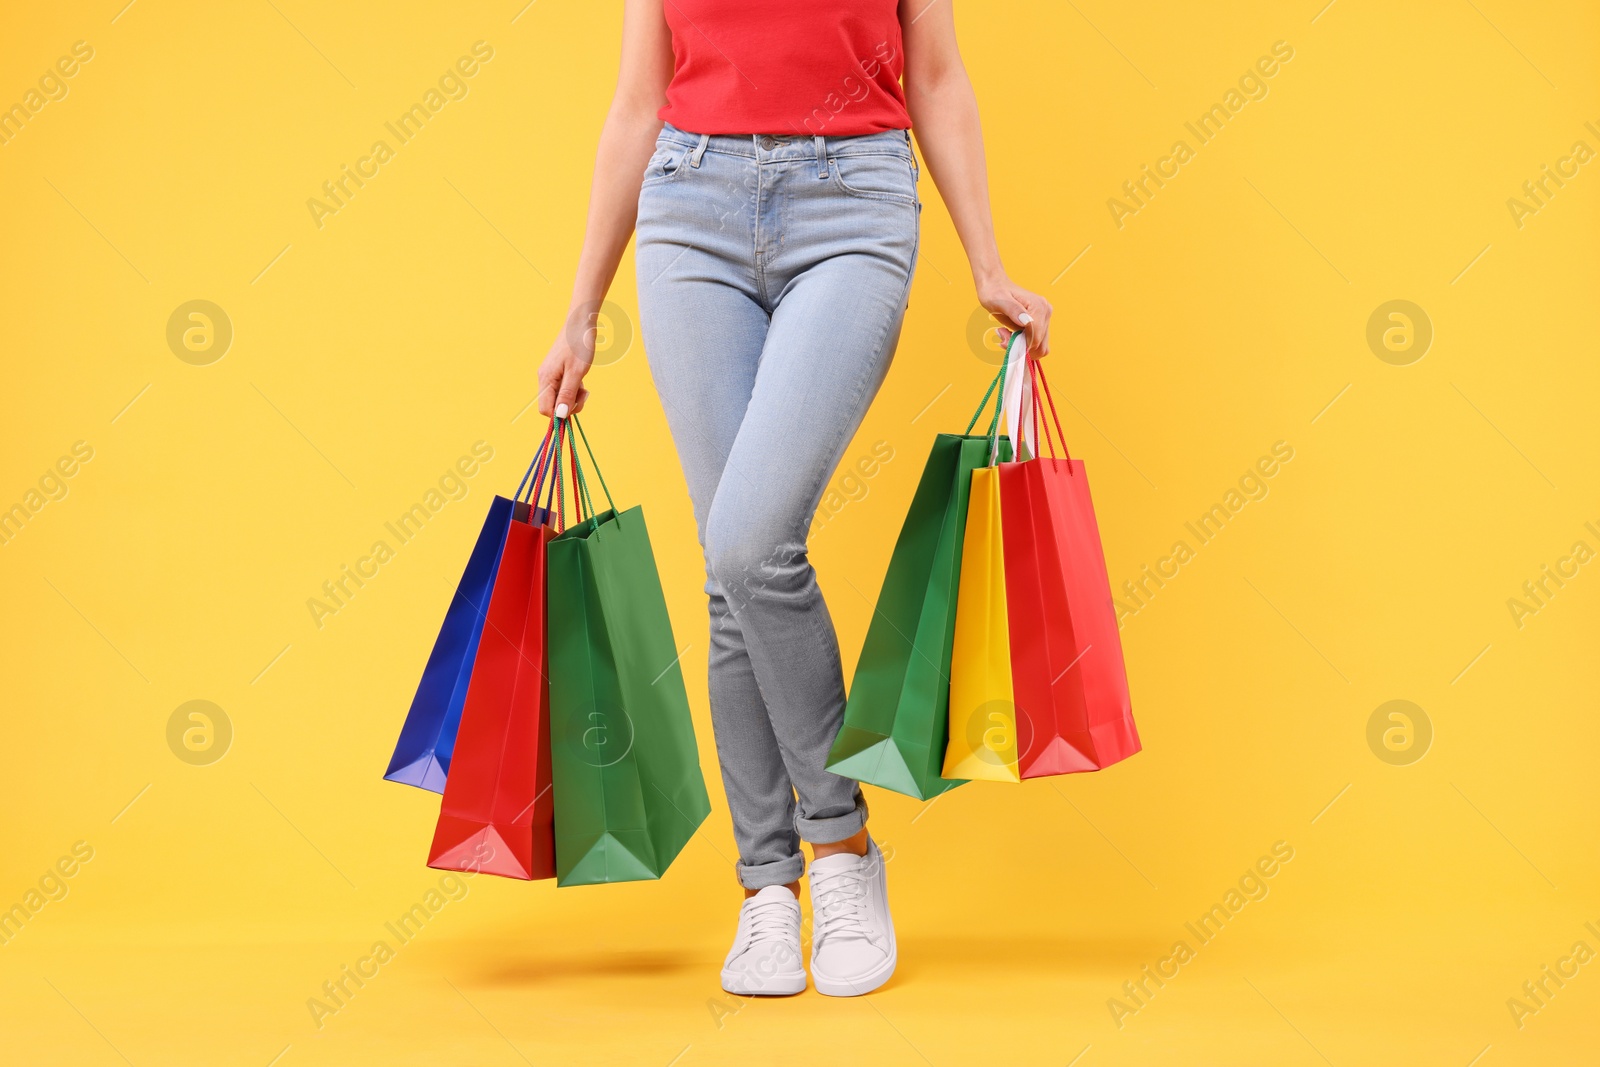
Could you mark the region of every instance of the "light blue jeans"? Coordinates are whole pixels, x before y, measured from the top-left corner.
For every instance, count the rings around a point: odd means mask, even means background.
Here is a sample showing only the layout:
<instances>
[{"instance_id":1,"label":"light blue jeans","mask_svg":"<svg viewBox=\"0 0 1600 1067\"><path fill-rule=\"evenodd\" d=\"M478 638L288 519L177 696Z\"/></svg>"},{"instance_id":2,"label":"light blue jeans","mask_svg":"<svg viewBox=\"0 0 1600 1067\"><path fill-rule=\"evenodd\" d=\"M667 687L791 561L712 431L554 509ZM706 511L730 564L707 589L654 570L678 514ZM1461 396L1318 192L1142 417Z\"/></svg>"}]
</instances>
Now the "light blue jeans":
<instances>
[{"instance_id":1,"label":"light blue jeans","mask_svg":"<svg viewBox=\"0 0 1600 1067\"><path fill-rule=\"evenodd\" d=\"M799 842L832 843L854 835L867 821L859 783L825 770L826 758L842 718L845 695L837 637L807 555L807 532L823 492L886 374L899 334L919 245L918 172L905 131L844 138L696 135L666 125L645 174L639 202L636 254L642 332L652 372L685 473L706 563L710 618L709 688L714 735L739 854L738 877L747 889L794 882L804 871Z\"/></svg>"}]
</instances>

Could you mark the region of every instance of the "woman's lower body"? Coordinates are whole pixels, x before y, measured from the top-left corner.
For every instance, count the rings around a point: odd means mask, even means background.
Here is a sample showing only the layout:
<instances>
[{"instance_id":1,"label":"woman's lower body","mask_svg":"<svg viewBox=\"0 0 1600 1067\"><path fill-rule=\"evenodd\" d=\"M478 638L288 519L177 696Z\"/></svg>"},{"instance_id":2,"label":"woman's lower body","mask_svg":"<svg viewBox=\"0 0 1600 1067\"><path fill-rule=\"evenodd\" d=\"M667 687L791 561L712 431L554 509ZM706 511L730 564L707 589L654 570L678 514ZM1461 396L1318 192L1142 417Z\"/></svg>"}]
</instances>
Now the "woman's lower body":
<instances>
[{"instance_id":1,"label":"woman's lower body","mask_svg":"<svg viewBox=\"0 0 1600 1067\"><path fill-rule=\"evenodd\" d=\"M906 134L899 131L848 138L704 136L665 127L641 188L636 253L642 330L653 374L685 472L706 563L710 618L709 688L716 745L739 854L738 879L750 891L790 885L805 871L800 842L829 845L860 834L868 815L858 783L825 770L826 757L842 718L845 694L836 634L807 556L807 532L823 492L886 374L900 331L918 246L917 173ZM824 903L842 913L859 905L843 899Z\"/></svg>"}]
</instances>

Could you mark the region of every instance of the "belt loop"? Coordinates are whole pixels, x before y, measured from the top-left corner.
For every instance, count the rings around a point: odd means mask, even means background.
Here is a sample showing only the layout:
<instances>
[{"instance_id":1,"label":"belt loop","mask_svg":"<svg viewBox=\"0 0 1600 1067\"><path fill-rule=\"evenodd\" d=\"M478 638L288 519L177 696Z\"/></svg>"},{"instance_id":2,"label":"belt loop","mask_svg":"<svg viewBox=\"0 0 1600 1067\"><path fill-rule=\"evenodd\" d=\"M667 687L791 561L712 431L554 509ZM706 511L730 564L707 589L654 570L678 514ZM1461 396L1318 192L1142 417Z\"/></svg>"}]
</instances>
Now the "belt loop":
<instances>
[{"instance_id":1,"label":"belt loop","mask_svg":"<svg viewBox=\"0 0 1600 1067\"><path fill-rule=\"evenodd\" d=\"M824 138L819 134L814 136L814 142L818 168L818 178L824 178L828 177L827 159Z\"/></svg>"},{"instance_id":2,"label":"belt loop","mask_svg":"<svg viewBox=\"0 0 1600 1067\"><path fill-rule=\"evenodd\" d=\"M700 167L703 156L707 149L709 142L709 134L702 134L697 146L692 152L689 158L691 166L697 169Z\"/></svg>"}]
</instances>

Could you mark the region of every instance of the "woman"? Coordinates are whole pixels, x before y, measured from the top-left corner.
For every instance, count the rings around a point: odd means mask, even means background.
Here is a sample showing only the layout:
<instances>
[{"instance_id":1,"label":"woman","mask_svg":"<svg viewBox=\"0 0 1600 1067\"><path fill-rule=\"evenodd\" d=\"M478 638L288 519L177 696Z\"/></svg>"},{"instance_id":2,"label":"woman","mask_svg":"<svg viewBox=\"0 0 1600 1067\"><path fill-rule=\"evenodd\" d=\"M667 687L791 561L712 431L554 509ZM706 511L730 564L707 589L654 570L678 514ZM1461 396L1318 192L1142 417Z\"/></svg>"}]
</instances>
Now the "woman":
<instances>
[{"instance_id":1,"label":"woman","mask_svg":"<svg viewBox=\"0 0 1600 1067\"><path fill-rule=\"evenodd\" d=\"M798 993L807 985L800 955L802 840L812 845L813 980L825 995L859 995L880 987L895 970L896 951L881 854L866 831L867 810L858 784L824 769L846 699L836 636L806 554L806 533L825 487L882 381L896 346L916 258L920 208L912 127L967 253L980 303L1008 329L1025 329L1030 351L1048 352L1051 304L1008 279L994 239L976 100L958 51L950 0L625 0L620 81L600 138L586 229L568 321L540 368L540 411L561 416L583 408L595 337L590 325L635 229L641 333L688 484L706 563L711 629L709 688L715 740L740 857L736 872L746 894L721 984L740 995Z\"/></svg>"}]
</instances>

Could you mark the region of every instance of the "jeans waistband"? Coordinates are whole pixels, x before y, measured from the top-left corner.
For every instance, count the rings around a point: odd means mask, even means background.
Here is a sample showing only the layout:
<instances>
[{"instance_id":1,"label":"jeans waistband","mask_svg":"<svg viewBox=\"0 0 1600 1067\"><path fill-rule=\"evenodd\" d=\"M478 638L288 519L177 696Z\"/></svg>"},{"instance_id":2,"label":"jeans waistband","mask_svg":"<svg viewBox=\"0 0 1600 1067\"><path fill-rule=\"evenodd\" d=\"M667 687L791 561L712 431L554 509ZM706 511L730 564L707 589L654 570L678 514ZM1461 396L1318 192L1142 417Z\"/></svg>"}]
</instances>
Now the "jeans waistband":
<instances>
[{"instance_id":1,"label":"jeans waistband","mask_svg":"<svg viewBox=\"0 0 1600 1067\"><path fill-rule=\"evenodd\" d=\"M811 135L703 135L683 130L669 123L664 123L660 138L694 149L746 157L755 160L811 157L815 155L817 138ZM912 158L909 130L891 130L877 133L849 136L823 136L827 154L833 156L876 154L891 154Z\"/></svg>"}]
</instances>

